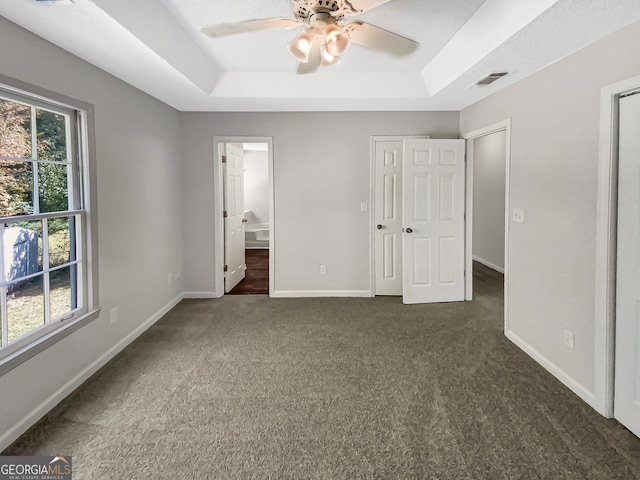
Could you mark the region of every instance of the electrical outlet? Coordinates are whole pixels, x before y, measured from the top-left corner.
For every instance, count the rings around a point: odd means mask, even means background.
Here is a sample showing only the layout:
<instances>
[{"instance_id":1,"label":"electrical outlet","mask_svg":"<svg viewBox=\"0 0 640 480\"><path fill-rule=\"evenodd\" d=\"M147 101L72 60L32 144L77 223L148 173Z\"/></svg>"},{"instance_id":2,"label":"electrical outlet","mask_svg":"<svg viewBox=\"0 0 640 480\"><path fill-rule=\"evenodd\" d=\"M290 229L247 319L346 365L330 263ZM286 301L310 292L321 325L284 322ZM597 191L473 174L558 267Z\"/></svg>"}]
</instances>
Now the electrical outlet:
<instances>
[{"instance_id":1,"label":"electrical outlet","mask_svg":"<svg viewBox=\"0 0 640 480\"><path fill-rule=\"evenodd\" d=\"M571 349L574 349L574 343L575 341L574 334L569 331L565 330L564 329L563 339L565 346L566 346Z\"/></svg>"},{"instance_id":2,"label":"electrical outlet","mask_svg":"<svg viewBox=\"0 0 640 480\"><path fill-rule=\"evenodd\" d=\"M368 203L366 201L362 201L364 202L361 202L361 211L363 212L367 212L368 210Z\"/></svg>"},{"instance_id":3,"label":"electrical outlet","mask_svg":"<svg viewBox=\"0 0 640 480\"><path fill-rule=\"evenodd\" d=\"M320 273L321 275L325 275L326 273L326 265L320 265Z\"/></svg>"},{"instance_id":4,"label":"electrical outlet","mask_svg":"<svg viewBox=\"0 0 640 480\"><path fill-rule=\"evenodd\" d=\"M110 310L110 324L113 324L117 322L118 318L118 307L115 307Z\"/></svg>"},{"instance_id":5,"label":"electrical outlet","mask_svg":"<svg viewBox=\"0 0 640 480\"><path fill-rule=\"evenodd\" d=\"M513 221L516 223L524 223L525 221L525 214L524 209L520 208L514 208L513 211Z\"/></svg>"},{"instance_id":6,"label":"electrical outlet","mask_svg":"<svg viewBox=\"0 0 640 480\"><path fill-rule=\"evenodd\" d=\"M172 273L168 273L167 278L167 285L171 285L172 281L173 281L173 277Z\"/></svg>"}]
</instances>

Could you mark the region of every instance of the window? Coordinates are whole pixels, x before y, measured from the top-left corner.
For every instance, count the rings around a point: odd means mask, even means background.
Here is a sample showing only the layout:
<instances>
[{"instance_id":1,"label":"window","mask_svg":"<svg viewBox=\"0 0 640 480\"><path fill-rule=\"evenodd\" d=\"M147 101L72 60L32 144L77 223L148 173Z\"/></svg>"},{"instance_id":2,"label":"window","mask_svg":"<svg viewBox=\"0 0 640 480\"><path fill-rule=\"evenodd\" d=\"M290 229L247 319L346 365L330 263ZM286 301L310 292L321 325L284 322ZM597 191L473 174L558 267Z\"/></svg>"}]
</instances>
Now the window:
<instances>
[{"instance_id":1,"label":"window","mask_svg":"<svg viewBox=\"0 0 640 480\"><path fill-rule=\"evenodd\" d=\"M0 86L0 362L52 339L56 334L94 311L90 250L89 182L86 140L86 120L84 111L22 92Z\"/></svg>"}]
</instances>

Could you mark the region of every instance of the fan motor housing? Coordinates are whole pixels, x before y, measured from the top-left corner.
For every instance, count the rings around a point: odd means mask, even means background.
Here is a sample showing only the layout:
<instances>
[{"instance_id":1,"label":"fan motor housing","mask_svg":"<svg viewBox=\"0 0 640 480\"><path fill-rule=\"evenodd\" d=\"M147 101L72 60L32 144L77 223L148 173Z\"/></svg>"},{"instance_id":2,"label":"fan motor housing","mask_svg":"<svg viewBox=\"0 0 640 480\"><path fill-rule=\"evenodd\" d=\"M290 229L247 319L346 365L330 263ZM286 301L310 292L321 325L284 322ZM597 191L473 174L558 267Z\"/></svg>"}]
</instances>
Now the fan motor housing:
<instances>
[{"instance_id":1,"label":"fan motor housing","mask_svg":"<svg viewBox=\"0 0 640 480\"><path fill-rule=\"evenodd\" d=\"M336 23L342 21L345 16L345 12L356 12L347 0L292 0L294 4L294 15L300 21L308 24L312 24L318 20L328 23Z\"/></svg>"}]
</instances>

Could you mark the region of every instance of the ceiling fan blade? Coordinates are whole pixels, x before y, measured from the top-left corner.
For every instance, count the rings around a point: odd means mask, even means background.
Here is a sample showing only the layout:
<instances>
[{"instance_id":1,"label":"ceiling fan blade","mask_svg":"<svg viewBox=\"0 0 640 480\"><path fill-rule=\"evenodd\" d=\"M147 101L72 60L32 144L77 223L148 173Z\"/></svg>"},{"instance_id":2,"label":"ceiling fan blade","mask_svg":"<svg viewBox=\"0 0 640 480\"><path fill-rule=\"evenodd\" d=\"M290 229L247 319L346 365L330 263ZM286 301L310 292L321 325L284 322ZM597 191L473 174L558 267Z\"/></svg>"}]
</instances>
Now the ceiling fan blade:
<instances>
[{"instance_id":1,"label":"ceiling fan blade","mask_svg":"<svg viewBox=\"0 0 640 480\"><path fill-rule=\"evenodd\" d=\"M364 22L355 21L348 23L345 27L345 31L352 42L367 48L381 52L390 54L397 57L402 57L408 55L413 52L419 47L419 43L407 38Z\"/></svg>"},{"instance_id":2,"label":"ceiling fan blade","mask_svg":"<svg viewBox=\"0 0 640 480\"><path fill-rule=\"evenodd\" d=\"M306 63L300 62L297 70L297 74L307 74L316 72L320 68L322 59L321 52L322 43L318 41L314 41L308 55L308 60Z\"/></svg>"},{"instance_id":3,"label":"ceiling fan blade","mask_svg":"<svg viewBox=\"0 0 640 480\"><path fill-rule=\"evenodd\" d=\"M381 5L389 2L391 0L350 0L351 8L359 13L365 12Z\"/></svg>"},{"instance_id":4,"label":"ceiling fan blade","mask_svg":"<svg viewBox=\"0 0 640 480\"><path fill-rule=\"evenodd\" d=\"M231 23L219 24L200 28L202 33L215 38L225 36L256 31L271 29L292 29L301 26L299 22L290 18L272 18L270 19L263 19L253 20Z\"/></svg>"}]
</instances>

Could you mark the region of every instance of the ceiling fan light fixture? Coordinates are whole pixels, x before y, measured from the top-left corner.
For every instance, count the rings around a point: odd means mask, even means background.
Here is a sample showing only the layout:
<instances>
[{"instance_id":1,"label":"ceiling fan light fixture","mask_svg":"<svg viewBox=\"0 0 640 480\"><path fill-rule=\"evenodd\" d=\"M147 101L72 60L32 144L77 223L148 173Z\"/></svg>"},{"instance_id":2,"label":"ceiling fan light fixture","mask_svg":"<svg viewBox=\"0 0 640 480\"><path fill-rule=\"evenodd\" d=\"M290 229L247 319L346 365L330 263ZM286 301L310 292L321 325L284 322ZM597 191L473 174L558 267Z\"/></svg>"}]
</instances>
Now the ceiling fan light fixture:
<instances>
[{"instance_id":1,"label":"ceiling fan light fixture","mask_svg":"<svg viewBox=\"0 0 640 480\"><path fill-rule=\"evenodd\" d=\"M302 32L292 43L287 46L288 50L294 58L300 62L305 63L308 61L309 54L313 41L313 39L310 34L306 32Z\"/></svg>"},{"instance_id":2,"label":"ceiling fan light fixture","mask_svg":"<svg viewBox=\"0 0 640 480\"><path fill-rule=\"evenodd\" d=\"M294 18L280 17L239 21L202 27L200 31L205 35L214 38L273 29L284 29L289 30L300 27L306 28L287 47L288 51L298 62L297 74L316 73L321 66L337 65L351 43L382 53L400 58L410 54L418 48L419 43L398 34L359 20L344 23L345 18L358 15L390 1L391 0L292 0L294 8ZM48 0L49 1L80 1L78 0ZM42 2L47 0L26 0Z\"/></svg>"},{"instance_id":3,"label":"ceiling fan light fixture","mask_svg":"<svg viewBox=\"0 0 640 480\"><path fill-rule=\"evenodd\" d=\"M350 44L350 40L349 38L338 25L333 24L326 27L324 32L326 39L326 49L329 54L335 57L339 57L346 51Z\"/></svg>"}]
</instances>

